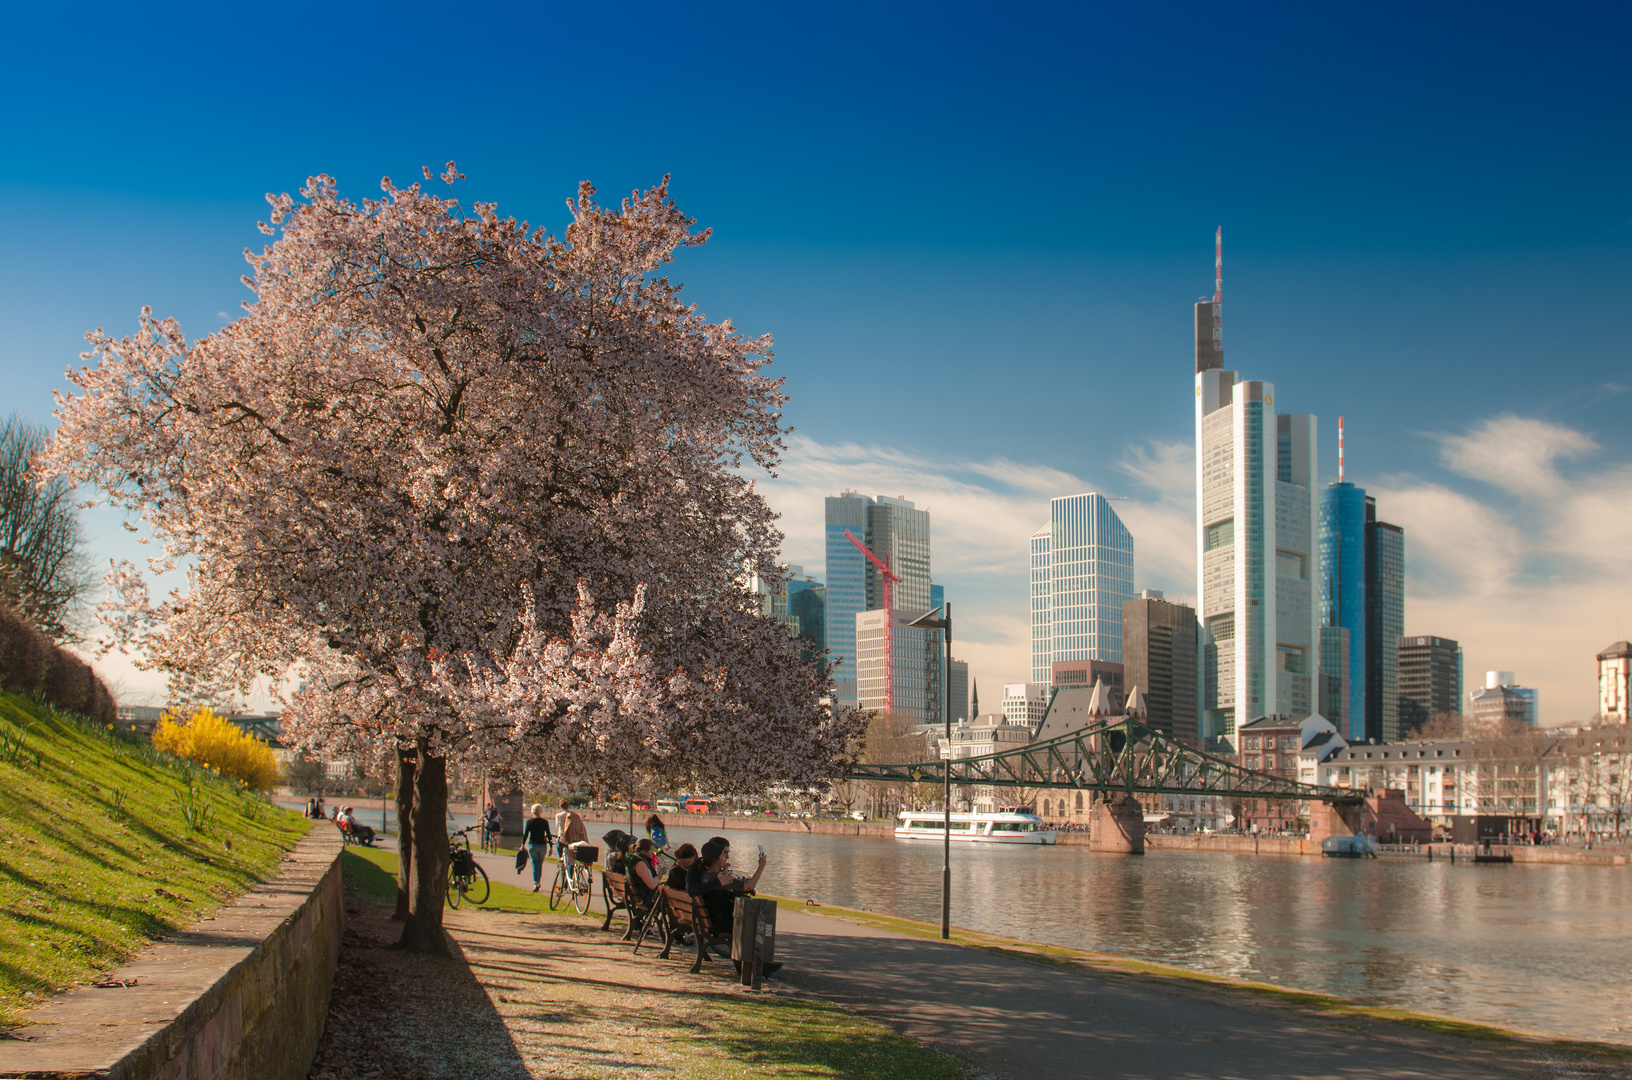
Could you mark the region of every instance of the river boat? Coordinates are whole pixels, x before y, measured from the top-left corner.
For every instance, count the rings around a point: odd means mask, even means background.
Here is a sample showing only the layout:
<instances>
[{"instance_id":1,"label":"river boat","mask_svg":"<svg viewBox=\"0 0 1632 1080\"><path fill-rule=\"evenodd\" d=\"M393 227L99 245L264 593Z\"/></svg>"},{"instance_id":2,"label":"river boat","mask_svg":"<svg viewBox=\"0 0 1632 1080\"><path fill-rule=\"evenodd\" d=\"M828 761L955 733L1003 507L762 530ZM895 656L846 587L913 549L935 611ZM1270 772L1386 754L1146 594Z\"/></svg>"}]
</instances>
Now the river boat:
<instances>
[{"instance_id":1,"label":"river boat","mask_svg":"<svg viewBox=\"0 0 1632 1080\"><path fill-rule=\"evenodd\" d=\"M1003 810L995 813L952 813L950 825L950 837L953 841L966 842L1044 845L1055 845L1058 831L1047 828L1039 816L1019 811ZM934 811L912 811L902 810L895 833L896 839L927 839L941 841L948 835L943 813Z\"/></svg>"},{"instance_id":2,"label":"river boat","mask_svg":"<svg viewBox=\"0 0 1632 1080\"><path fill-rule=\"evenodd\" d=\"M1320 844L1323 857L1360 859L1378 857L1379 847L1377 841L1369 836L1356 835L1326 837Z\"/></svg>"}]
</instances>

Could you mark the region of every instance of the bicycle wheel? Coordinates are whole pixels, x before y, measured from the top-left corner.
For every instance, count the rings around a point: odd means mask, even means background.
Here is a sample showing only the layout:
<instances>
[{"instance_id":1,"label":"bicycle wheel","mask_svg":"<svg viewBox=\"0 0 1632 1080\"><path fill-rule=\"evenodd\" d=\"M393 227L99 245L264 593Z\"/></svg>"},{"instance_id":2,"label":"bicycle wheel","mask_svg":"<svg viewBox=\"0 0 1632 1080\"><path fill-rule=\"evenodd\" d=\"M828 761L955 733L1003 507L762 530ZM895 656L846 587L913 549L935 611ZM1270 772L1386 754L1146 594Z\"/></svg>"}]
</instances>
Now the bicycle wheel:
<instances>
[{"instance_id":1,"label":"bicycle wheel","mask_svg":"<svg viewBox=\"0 0 1632 1080\"><path fill-rule=\"evenodd\" d=\"M474 874L466 880L465 899L474 904L481 905L489 899L491 890L489 879L484 869L478 863L474 868Z\"/></svg>"},{"instance_id":2,"label":"bicycle wheel","mask_svg":"<svg viewBox=\"0 0 1632 1080\"><path fill-rule=\"evenodd\" d=\"M592 884L589 870L581 865L576 865L574 871L573 907L581 915L587 912L591 902L591 892Z\"/></svg>"},{"instance_id":3,"label":"bicycle wheel","mask_svg":"<svg viewBox=\"0 0 1632 1080\"><path fill-rule=\"evenodd\" d=\"M457 875L450 875L447 888L447 902L450 908L457 909L463 894L466 880Z\"/></svg>"},{"instance_id":4,"label":"bicycle wheel","mask_svg":"<svg viewBox=\"0 0 1632 1080\"><path fill-rule=\"evenodd\" d=\"M567 887L567 881L565 864L558 866L558 871L550 890L548 905L551 911L555 911L560 903Z\"/></svg>"}]
</instances>

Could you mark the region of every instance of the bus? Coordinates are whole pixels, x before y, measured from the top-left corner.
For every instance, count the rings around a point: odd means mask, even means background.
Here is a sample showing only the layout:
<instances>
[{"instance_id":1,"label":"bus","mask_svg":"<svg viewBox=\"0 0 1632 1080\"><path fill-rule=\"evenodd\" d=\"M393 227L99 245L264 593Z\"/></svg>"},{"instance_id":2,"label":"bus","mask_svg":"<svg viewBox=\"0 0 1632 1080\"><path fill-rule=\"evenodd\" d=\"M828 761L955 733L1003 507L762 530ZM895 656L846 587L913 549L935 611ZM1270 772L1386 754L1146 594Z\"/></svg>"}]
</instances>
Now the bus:
<instances>
[{"instance_id":1,"label":"bus","mask_svg":"<svg viewBox=\"0 0 1632 1080\"><path fill-rule=\"evenodd\" d=\"M707 814L716 812L716 800L698 796L699 797L688 797L685 802L684 807L685 812L696 814Z\"/></svg>"}]
</instances>

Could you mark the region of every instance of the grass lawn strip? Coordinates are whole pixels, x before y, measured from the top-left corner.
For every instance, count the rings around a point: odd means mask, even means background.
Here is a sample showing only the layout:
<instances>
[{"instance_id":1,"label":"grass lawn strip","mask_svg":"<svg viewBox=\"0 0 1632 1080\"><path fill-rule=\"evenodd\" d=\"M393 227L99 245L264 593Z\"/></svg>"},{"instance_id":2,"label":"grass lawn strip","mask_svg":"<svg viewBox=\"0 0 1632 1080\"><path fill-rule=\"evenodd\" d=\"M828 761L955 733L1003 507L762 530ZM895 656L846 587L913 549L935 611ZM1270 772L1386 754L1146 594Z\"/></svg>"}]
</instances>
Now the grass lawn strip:
<instances>
[{"instance_id":1,"label":"grass lawn strip","mask_svg":"<svg viewBox=\"0 0 1632 1080\"><path fill-rule=\"evenodd\" d=\"M0 1026L27 1022L22 1013L56 992L88 983L122 964L147 944L191 924L275 873L284 855L306 832L308 821L227 780L125 739L91 722L57 713L17 695L0 694ZM183 819L183 804L191 799L203 813L203 829L195 829Z\"/></svg>"},{"instance_id":2,"label":"grass lawn strip","mask_svg":"<svg viewBox=\"0 0 1632 1080\"><path fill-rule=\"evenodd\" d=\"M423 1036L377 1032L370 1042L395 1047L388 1062L375 1057L367 1066L389 1075L619 1078L658 1075L684 1080L747 1077L785 1078L842 1077L883 1080L909 1076L929 1080L969 1080L974 1074L961 1062L820 999L812 998L771 981L761 993L740 989L728 964L712 963L697 977L688 972L690 954L666 961L644 951L637 957L614 934L599 931L600 916L548 911L544 896L497 883L490 903L447 913L448 927L461 949L460 962L411 957L378 947L396 927L386 919L394 892L395 856L388 852L352 850L345 855L350 916L359 933L345 951L402 987L404 974L390 965L420 963L439 974L436 1001L425 1006L392 999L390 1025L404 1012L416 1013L432 1029ZM323 1080L352 1080L363 1075L369 1051L357 1050L357 1072L327 1044L312 1075ZM463 1049L443 1044L443 1018L457 1021ZM426 1049L407 1061L399 1051L412 1037L426 1040ZM508 1036L501 1042L493 1037L495 1021ZM362 1017L351 1017L346 1026L362 1029ZM357 991L347 988L347 1000L359 1000Z\"/></svg>"},{"instance_id":3,"label":"grass lawn strip","mask_svg":"<svg viewBox=\"0 0 1632 1080\"><path fill-rule=\"evenodd\" d=\"M1554 1037L1544 1034L1523 1032L1407 1010L1362 1005L1348 999L1132 959L1109 953L1041 944L953 927L949 940L954 944L996 952L1024 961L1049 966L1087 970L1103 976L1133 978L1169 989L1206 993L1239 1002L1243 997L1258 1003L1328 1017L1349 1017L1364 1021L1400 1024L1429 1032L1513 1046L1599 1062L1632 1063L1632 1047ZM778 907L917 937L940 940L940 927L928 923L845 908L811 905L804 901L776 897Z\"/></svg>"}]
</instances>

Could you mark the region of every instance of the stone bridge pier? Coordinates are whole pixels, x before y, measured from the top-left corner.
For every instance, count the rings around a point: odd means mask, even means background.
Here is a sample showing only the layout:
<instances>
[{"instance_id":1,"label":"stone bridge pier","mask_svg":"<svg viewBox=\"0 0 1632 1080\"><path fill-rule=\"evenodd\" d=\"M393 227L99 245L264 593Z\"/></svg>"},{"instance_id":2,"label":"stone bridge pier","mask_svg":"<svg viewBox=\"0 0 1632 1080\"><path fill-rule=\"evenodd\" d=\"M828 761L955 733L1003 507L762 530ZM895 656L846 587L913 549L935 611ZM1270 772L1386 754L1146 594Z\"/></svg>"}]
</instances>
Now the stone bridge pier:
<instances>
[{"instance_id":1,"label":"stone bridge pier","mask_svg":"<svg viewBox=\"0 0 1632 1080\"><path fill-rule=\"evenodd\" d=\"M1328 837L1362 834L1367 824L1364 803L1357 802L1336 804L1321 802L1311 802L1309 813L1310 828L1309 839L1311 844L1317 846Z\"/></svg>"},{"instance_id":2,"label":"stone bridge pier","mask_svg":"<svg viewBox=\"0 0 1632 1080\"><path fill-rule=\"evenodd\" d=\"M1089 830L1089 846L1092 851L1143 855L1145 851L1145 829L1143 808L1134 796L1111 794L1096 802L1090 815Z\"/></svg>"}]
</instances>

